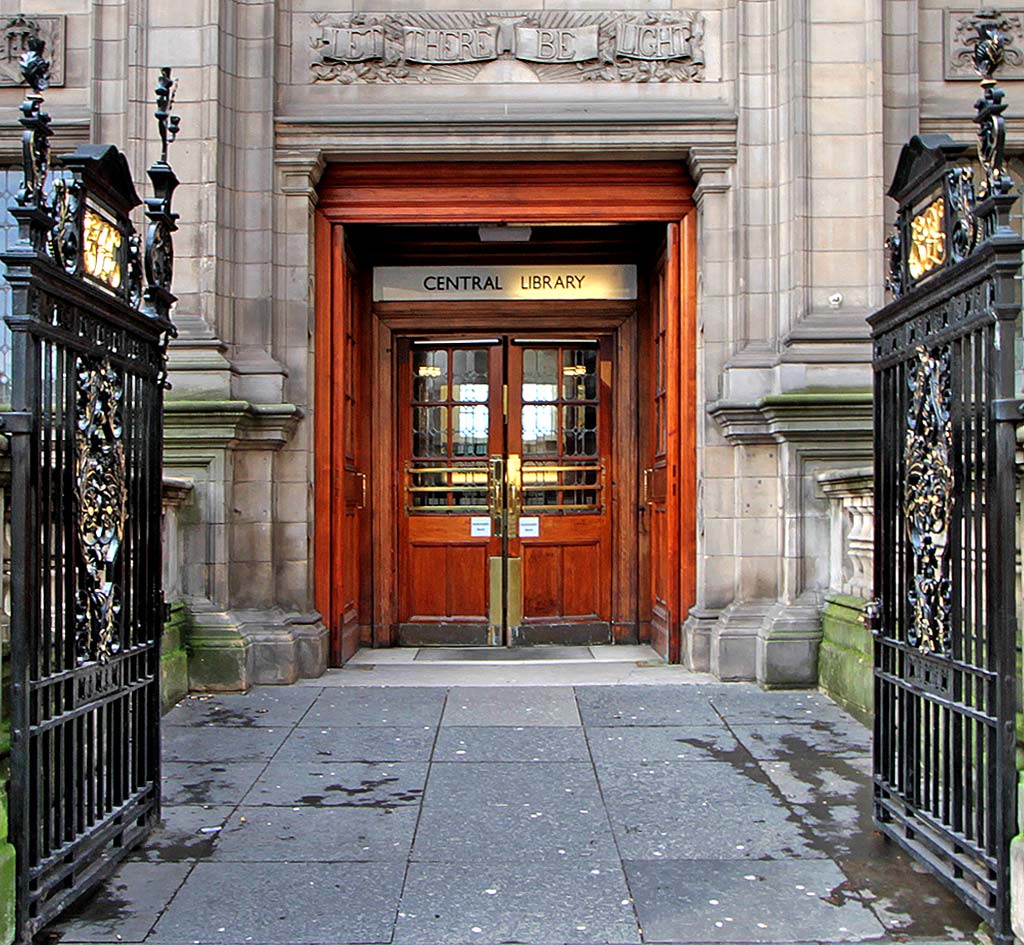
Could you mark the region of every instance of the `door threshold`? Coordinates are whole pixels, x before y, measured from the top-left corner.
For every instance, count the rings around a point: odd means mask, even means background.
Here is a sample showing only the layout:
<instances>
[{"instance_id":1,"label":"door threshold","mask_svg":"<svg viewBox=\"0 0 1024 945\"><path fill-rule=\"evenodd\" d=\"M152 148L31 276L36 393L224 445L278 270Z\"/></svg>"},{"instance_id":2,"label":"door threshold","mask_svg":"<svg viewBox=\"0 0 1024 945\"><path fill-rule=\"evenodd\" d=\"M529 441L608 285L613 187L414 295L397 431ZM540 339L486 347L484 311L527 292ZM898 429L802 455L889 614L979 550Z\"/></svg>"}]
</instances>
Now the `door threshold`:
<instances>
[{"instance_id":1,"label":"door threshold","mask_svg":"<svg viewBox=\"0 0 1024 945\"><path fill-rule=\"evenodd\" d=\"M542 646L509 648L497 647L399 647L374 649L368 648L360 649L347 665L420 665L484 665L549 664L660 663L662 659L649 645L552 646Z\"/></svg>"},{"instance_id":2,"label":"door threshold","mask_svg":"<svg viewBox=\"0 0 1024 945\"><path fill-rule=\"evenodd\" d=\"M471 662L475 663L500 662L527 662L542 661L565 662L590 662L595 660L589 646L565 646L551 645L549 646L499 647L424 647L419 649L415 657L415 662Z\"/></svg>"}]
</instances>

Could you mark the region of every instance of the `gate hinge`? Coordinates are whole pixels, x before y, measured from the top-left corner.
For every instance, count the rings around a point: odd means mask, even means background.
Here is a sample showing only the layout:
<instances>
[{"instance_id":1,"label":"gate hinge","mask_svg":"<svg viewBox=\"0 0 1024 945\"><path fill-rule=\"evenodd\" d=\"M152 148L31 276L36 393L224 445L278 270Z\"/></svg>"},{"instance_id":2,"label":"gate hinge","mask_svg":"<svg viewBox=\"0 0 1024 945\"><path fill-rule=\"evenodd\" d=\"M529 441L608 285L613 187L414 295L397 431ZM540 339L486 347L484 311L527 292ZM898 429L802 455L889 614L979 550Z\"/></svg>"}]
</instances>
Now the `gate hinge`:
<instances>
[{"instance_id":1,"label":"gate hinge","mask_svg":"<svg viewBox=\"0 0 1024 945\"><path fill-rule=\"evenodd\" d=\"M5 412L0 414L0 434L5 435L15 435L31 433L33 428L33 414L26 412Z\"/></svg>"},{"instance_id":2,"label":"gate hinge","mask_svg":"<svg viewBox=\"0 0 1024 945\"><path fill-rule=\"evenodd\" d=\"M1024 423L1024 400L1014 399L1003 399L992 401L992 415L994 420L1007 422Z\"/></svg>"}]
</instances>

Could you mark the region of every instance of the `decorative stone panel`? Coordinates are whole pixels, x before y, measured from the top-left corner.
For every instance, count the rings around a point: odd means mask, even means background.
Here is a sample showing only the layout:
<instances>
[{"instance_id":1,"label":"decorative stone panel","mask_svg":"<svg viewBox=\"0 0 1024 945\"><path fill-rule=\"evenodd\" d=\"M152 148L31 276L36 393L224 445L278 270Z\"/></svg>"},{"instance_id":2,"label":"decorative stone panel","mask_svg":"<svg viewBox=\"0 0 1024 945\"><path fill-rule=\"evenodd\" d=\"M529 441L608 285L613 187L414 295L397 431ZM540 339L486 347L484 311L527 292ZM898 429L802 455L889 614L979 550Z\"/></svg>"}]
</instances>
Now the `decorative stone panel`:
<instances>
[{"instance_id":1,"label":"decorative stone panel","mask_svg":"<svg viewBox=\"0 0 1024 945\"><path fill-rule=\"evenodd\" d=\"M310 44L313 54L310 66L312 82L367 83L469 83L488 80L488 69L503 63L542 83L599 81L647 83L701 81L704 74L704 14L690 11L549 11L522 12L414 12L402 13L312 14Z\"/></svg>"},{"instance_id":2,"label":"decorative stone panel","mask_svg":"<svg viewBox=\"0 0 1024 945\"><path fill-rule=\"evenodd\" d=\"M19 62L23 54L29 51L29 42L37 38L45 41L45 54L50 63L48 83L51 87L64 86L65 58L65 17L60 15L29 15L19 14L0 20L2 27L0 34L0 86L7 87L23 86L24 82L20 69Z\"/></svg>"},{"instance_id":3,"label":"decorative stone panel","mask_svg":"<svg viewBox=\"0 0 1024 945\"><path fill-rule=\"evenodd\" d=\"M978 76L973 64L973 50L978 37L978 18L976 10L945 10L944 15L944 75L947 80L963 80L978 81ZM1004 50L1005 60L998 73L1001 79L1024 78L1024 9L1002 11L996 24L1006 37Z\"/></svg>"}]
</instances>

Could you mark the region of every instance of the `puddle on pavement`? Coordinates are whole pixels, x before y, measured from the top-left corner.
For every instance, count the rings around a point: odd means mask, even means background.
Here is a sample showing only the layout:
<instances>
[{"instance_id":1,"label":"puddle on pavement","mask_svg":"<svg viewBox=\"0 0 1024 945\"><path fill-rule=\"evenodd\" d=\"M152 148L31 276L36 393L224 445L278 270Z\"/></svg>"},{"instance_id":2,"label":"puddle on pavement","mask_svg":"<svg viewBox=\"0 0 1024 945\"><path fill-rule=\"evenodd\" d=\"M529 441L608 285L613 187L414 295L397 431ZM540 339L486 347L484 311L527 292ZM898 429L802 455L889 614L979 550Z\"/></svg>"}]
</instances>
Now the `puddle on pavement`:
<instances>
[{"instance_id":1,"label":"puddle on pavement","mask_svg":"<svg viewBox=\"0 0 1024 945\"><path fill-rule=\"evenodd\" d=\"M961 940L972 937L981 920L916 862L876 830L873 821L869 754L861 753L849 758L839 758L820 749L822 733L840 741L844 733L833 723L821 720L808 724L795 724L772 745L773 759L756 762L741 744L738 749L722 750L712 745L704 746L712 758L729 763L747 777L768 786L790 812L790 818L811 848L836 862L849 880L832 891L826 901L839 905L851 900L862 902L873 911L891 936ZM805 727L812 738L800 737Z\"/></svg>"}]
</instances>

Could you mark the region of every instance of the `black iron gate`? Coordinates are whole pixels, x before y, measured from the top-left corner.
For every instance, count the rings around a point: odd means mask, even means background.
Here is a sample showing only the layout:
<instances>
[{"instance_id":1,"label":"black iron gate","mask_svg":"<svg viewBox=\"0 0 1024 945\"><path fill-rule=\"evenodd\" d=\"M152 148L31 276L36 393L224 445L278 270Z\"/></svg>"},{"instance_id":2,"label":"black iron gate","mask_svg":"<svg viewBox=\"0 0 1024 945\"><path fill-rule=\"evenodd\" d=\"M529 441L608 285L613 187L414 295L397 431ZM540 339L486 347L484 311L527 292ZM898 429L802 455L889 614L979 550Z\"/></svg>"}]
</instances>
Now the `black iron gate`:
<instances>
[{"instance_id":1,"label":"black iron gate","mask_svg":"<svg viewBox=\"0 0 1024 945\"><path fill-rule=\"evenodd\" d=\"M49 116L40 109L49 67L37 41L21 62L31 91L22 106L25 181L11 210L19 226L19 242L2 257L12 291L12 412L0 415L0 428L11 440L12 487L11 618L12 718L11 835L17 852L17 942L25 942L74 899L105 876L159 817L159 641L163 618L160 529L162 414L166 344L170 333L173 212L170 205L177 180L167 162L167 143L177 132L170 69L162 70L157 91L157 115L163 146L161 159L149 169L156 196L145 201L148 226L144 249L128 214L140 204L125 156L113 146L84 146L61 160L59 175L49 173Z\"/></svg>"},{"instance_id":2,"label":"black iron gate","mask_svg":"<svg viewBox=\"0 0 1024 945\"><path fill-rule=\"evenodd\" d=\"M903 150L890 193L900 204L892 240L889 286L895 300L873 316L876 515L875 601L872 616L875 645L875 813L881 831L910 851L990 923L998 942L1012 942L1009 914L1009 847L1015 828L1015 431L1010 419L1021 419L1014 396L1014 340L1019 330L1022 239L1010 228L1010 210L1017 197L1004 164L1003 93L990 77L1001 61L1001 38L992 20L982 20L975 54L984 92L977 105L979 169L972 167L968 148L943 135L914 137Z\"/></svg>"}]
</instances>

